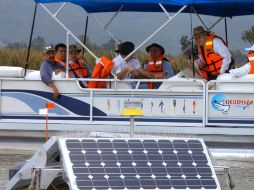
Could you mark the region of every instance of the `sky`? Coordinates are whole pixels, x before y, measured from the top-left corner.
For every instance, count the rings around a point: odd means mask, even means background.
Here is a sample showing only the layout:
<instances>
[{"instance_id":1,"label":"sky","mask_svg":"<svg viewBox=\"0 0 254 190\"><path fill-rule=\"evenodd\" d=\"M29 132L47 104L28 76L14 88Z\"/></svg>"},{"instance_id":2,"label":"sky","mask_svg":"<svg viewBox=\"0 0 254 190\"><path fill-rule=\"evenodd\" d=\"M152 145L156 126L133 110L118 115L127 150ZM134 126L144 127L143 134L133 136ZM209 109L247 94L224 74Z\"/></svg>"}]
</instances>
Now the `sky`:
<instances>
[{"instance_id":1,"label":"sky","mask_svg":"<svg viewBox=\"0 0 254 190\"><path fill-rule=\"evenodd\" d=\"M34 6L35 5L33 0L0 0L0 44L6 44L16 42L16 41L28 43L30 33ZM166 21L167 17L164 13L120 13L116 19L112 23L109 27L109 30L119 39L123 41L131 41L138 45L162 24ZM164 46L167 53L176 54L180 53L180 39L182 35L191 36L191 23L190 14L180 14L166 27L151 40L145 44L143 48L151 43L155 42ZM44 37L47 43L49 44L61 42L66 42L66 33L57 22L56 23L40 5L38 8L34 32L34 37L39 36ZM242 32L250 28L253 24L254 15L251 16L245 16L230 18L227 19L228 25L228 33L229 45L231 50L242 50L246 47L250 46L250 44L244 42L241 38ZM85 21L87 13L81 8L76 5L68 4L59 15L59 19L78 36L84 33L85 27ZM90 15L88 30L88 36L91 41L98 44L106 43L110 38L108 34L94 21L91 15ZM215 27L213 31L222 37L225 37L225 31L224 20ZM113 13L94 14L101 22L105 23L109 20ZM217 20L217 17L205 16L200 15L208 27ZM193 15L193 27L200 25L202 23L197 19L196 15ZM60 4L47 5L51 10L55 10ZM72 38L70 42L75 42Z\"/></svg>"}]
</instances>

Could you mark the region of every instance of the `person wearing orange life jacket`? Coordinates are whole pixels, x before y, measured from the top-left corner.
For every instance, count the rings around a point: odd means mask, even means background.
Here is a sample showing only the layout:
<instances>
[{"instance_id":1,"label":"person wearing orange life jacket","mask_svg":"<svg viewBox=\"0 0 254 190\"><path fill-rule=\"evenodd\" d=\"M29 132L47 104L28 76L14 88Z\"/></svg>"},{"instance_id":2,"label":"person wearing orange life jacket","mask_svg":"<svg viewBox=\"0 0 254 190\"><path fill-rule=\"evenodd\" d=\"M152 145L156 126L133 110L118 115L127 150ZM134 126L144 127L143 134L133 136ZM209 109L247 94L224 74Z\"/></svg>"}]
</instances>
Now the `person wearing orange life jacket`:
<instances>
[{"instance_id":1,"label":"person wearing orange life jacket","mask_svg":"<svg viewBox=\"0 0 254 190\"><path fill-rule=\"evenodd\" d=\"M234 67L234 61L228 48L226 44L223 39L205 30L202 26L199 26L193 29L193 36L197 42L200 61L197 62L200 70L201 75L207 80L213 80L217 78L220 74L224 73L228 73L230 69Z\"/></svg>"},{"instance_id":2,"label":"person wearing orange life jacket","mask_svg":"<svg viewBox=\"0 0 254 190\"><path fill-rule=\"evenodd\" d=\"M61 43L60 43L56 45L55 48L56 53L55 60L55 61L59 63L63 66L66 67L66 53L67 49L66 51L67 48L65 44Z\"/></svg>"},{"instance_id":3,"label":"person wearing orange life jacket","mask_svg":"<svg viewBox=\"0 0 254 190\"><path fill-rule=\"evenodd\" d=\"M91 76L91 71L87 63L84 62L78 55L81 50L76 47L78 46L74 45L70 45L69 48L69 61L70 59L69 66L69 76L72 78L90 78ZM87 82L85 81L80 81L80 85L84 88L87 87Z\"/></svg>"},{"instance_id":4,"label":"person wearing orange life jacket","mask_svg":"<svg viewBox=\"0 0 254 190\"><path fill-rule=\"evenodd\" d=\"M144 76L148 78L155 78L153 73L148 71L143 68L142 68L140 63L137 59L132 56L126 60L124 62L124 58L128 55L134 50L135 46L132 42L124 42L120 44L119 43L118 49L114 51L119 54L113 59L114 66L113 64L113 66L112 73L117 76L117 78L121 80L126 79L137 79L141 77L139 76ZM135 86L135 82L126 82L126 84L130 85L130 87L134 88Z\"/></svg>"},{"instance_id":5,"label":"person wearing orange life jacket","mask_svg":"<svg viewBox=\"0 0 254 190\"><path fill-rule=\"evenodd\" d=\"M154 43L146 47L146 51L149 53L149 57L146 62L143 68L155 74L155 78L158 79L166 79L171 77L174 76L174 72L171 65L168 60L168 59L164 57L165 52L164 48L160 45L156 43ZM157 83L149 82L147 84L149 88L157 88L159 87L161 83Z\"/></svg>"},{"instance_id":6,"label":"person wearing orange life jacket","mask_svg":"<svg viewBox=\"0 0 254 190\"><path fill-rule=\"evenodd\" d=\"M247 58L248 62L243 66L239 68L233 69L232 69L229 71L231 76L234 78L242 77L243 76L249 74L254 74L254 44L253 46L249 48L245 48L246 51L248 51Z\"/></svg>"}]
</instances>

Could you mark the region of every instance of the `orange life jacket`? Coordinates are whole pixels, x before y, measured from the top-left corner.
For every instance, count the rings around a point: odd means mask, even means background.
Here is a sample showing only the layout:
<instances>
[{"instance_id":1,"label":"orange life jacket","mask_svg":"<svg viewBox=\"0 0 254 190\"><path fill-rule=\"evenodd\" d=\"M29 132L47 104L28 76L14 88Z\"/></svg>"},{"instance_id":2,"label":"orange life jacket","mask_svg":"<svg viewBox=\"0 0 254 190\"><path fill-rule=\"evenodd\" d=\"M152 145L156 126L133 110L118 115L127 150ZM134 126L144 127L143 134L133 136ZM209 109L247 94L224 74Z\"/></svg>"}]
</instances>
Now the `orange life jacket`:
<instances>
[{"instance_id":1,"label":"orange life jacket","mask_svg":"<svg viewBox=\"0 0 254 190\"><path fill-rule=\"evenodd\" d=\"M248 59L249 62L251 67L250 70L249 74L254 74L254 53L249 54L247 55Z\"/></svg>"},{"instance_id":2,"label":"orange life jacket","mask_svg":"<svg viewBox=\"0 0 254 190\"><path fill-rule=\"evenodd\" d=\"M83 60L79 58L75 61L71 61L69 64L69 76L72 78L86 78L90 77L87 69ZM79 85L80 83L81 87L86 88L87 86L87 82L85 81L79 81Z\"/></svg>"},{"instance_id":3,"label":"orange life jacket","mask_svg":"<svg viewBox=\"0 0 254 190\"><path fill-rule=\"evenodd\" d=\"M77 61L71 61L69 64L69 69L72 79L73 77L80 78L88 78L89 76L87 69L83 60L79 59L75 60ZM73 75L75 76L72 76Z\"/></svg>"},{"instance_id":4,"label":"orange life jacket","mask_svg":"<svg viewBox=\"0 0 254 190\"><path fill-rule=\"evenodd\" d=\"M66 67L66 65L65 61L60 58L56 56L55 57L55 61L59 63L63 66Z\"/></svg>"},{"instance_id":5,"label":"orange life jacket","mask_svg":"<svg viewBox=\"0 0 254 190\"><path fill-rule=\"evenodd\" d=\"M169 61L162 55L160 56L155 60L153 60L153 59L149 57L147 60L147 70L154 73L157 79L162 79L166 76L165 75L163 71L163 67L162 62L165 61ZM153 89L155 86L154 82L147 82L148 87L151 89Z\"/></svg>"},{"instance_id":6,"label":"orange life jacket","mask_svg":"<svg viewBox=\"0 0 254 190\"><path fill-rule=\"evenodd\" d=\"M218 54L217 55L214 51L213 43L213 39L216 37L222 40L222 41L226 46L226 44L223 39L213 34L209 34L206 40L205 45L204 47L198 46L198 51L202 58L203 64L204 62L204 67L199 69L204 78L208 80L211 78L216 77L220 74L221 67L223 62L223 57Z\"/></svg>"},{"instance_id":7,"label":"orange life jacket","mask_svg":"<svg viewBox=\"0 0 254 190\"><path fill-rule=\"evenodd\" d=\"M106 56L102 56L100 60L104 65L104 67L101 63L97 63L95 67L94 68L91 78L101 78L99 79L107 78L109 76L114 63ZM88 88L105 88L106 86L106 82L102 81L90 81L88 84Z\"/></svg>"}]
</instances>

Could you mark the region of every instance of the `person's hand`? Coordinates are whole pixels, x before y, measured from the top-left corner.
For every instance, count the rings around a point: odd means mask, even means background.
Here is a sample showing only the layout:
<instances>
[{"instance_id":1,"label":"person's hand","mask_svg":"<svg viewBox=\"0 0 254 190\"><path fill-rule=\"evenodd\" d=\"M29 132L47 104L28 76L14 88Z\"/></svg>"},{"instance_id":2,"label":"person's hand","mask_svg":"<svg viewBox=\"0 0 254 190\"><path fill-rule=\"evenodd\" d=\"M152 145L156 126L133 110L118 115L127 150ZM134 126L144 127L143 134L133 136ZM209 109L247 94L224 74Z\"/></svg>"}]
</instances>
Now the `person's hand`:
<instances>
[{"instance_id":1,"label":"person's hand","mask_svg":"<svg viewBox=\"0 0 254 190\"><path fill-rule=\"evenodd\" d=\"M137 70L133 69L130 73L134 78L138 78L139 74Z\"/></svg>"},{"instance_id":2,"label":"person's hand","mask_svg":"<svg viewBox=\"0 0 254 190\"><path fill-rule=\"evenodd\" d=\"M176 59L172 57L171 57L168 59L171 64L175 63Z\"/></svg>"},{"instance_id":3,"label":"person's hand","mask_svg":"<svg viewBox=\"0 0 254 190\"><path fill-rule=\"evenodd\" d=\"M137 77L138 77L139 73L138 72L135 68L131 66L128 66L124 69L126 69L127 73L131 74L134 78Z\"/></svg>"},{"instance_id":4,"label":"person's hand","mask_svg":"<svg viewBox=\"0 0 254 190\"><path fill-rule=\"evenodd\" d=\"M154 73L150 72L149 71L149 75L146 76L150 79L156 79L156 75Z\"/></svg>"},{"instance_id":5,"label":"person's hand","mask_svg":"<svg viewBox=\"0 0 254 190\"><path fill-rule=\"evenodd\" d=\"M53 98L56 99L59 97L59 93L56 87L54 87L53 90Z\"/></svg>"},{"instance_id":6,"label":"person's hand","mask_svg":"<svg viewBox=\"0 0 254 190\"><path fill-rule=\"evenodd\" d=\"M54 71L57 76L61 71L62 73L62 70L61 69L57 69L55 70Z\"/></svg>"},{"instance_id":7,"label":"person's hand","mask_svg":"<svg viewBox=\"0 0 254 190\"><path fill-rule=\"evenodd\" d=\"M52 89L53 93L53 98L56 99L59 97L59 93L57 88L53 82L49 83L48 86Z\"/></svg>"},{"instance_id":8,"label":"person's hand","mask_svg":"<svg viewBox=\"0 0 254 190\"><path fill-rule=\"evenodd\" d=\"M133 71L136 69L131 66L127 66L126 68L125 66L126 71L129 73L133 72Z\"/></svg>"},{"instance_id":9,"label":"person's hand","mask_svg":"<svg viewBox=\"0 0 254 190\"><path fill-rule=\"evenodd\" d=\"M56 99L59 97L59 93L57 89L56 89L54 90L53 91L53 98Z\"/></svg>"}]
</instances>

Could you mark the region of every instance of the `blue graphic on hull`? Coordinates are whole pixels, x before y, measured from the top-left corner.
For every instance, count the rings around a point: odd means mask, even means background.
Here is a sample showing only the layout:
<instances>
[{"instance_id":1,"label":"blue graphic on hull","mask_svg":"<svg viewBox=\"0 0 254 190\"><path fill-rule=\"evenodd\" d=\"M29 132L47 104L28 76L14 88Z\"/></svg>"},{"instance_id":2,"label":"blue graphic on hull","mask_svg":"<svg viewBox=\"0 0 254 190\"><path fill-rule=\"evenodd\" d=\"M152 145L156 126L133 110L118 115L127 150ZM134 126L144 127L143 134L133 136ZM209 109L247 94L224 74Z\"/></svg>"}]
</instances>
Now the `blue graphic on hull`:
<instances>
[{"instance_id":1,"label":"blue graphic on hull","mask_svg":"<svg viewBox=\"0 0 254 190\"><path fill-rule=\"evenodd\" d=\"M30 94L19 92L4 92L3 91L2 96L11 97L19 100L23 102L28 106L36 113L40 112L39 111L39 109L41 109L45 107L45 102L48 101L40 97ZM56 104L55 109L49 110L49 113L54 113L58 115L68 115L70 114L59 106L57 105Z\"/></svg>"},{"instance_id":2,"label":"blue graphic on hull","mask_svg":"<svg viewBox=\"0 0 254 190\"><path fill-rule=\"evenodd\" d=\"M51 101L71 112L81 116L89 116L90 114L90 104L89 104L77 99L63 95L61 95L57 100L53 99L52 93L39 91L27 90L2 90L2 95L6 94L6 96L11 94L16 94L15 98L16 98L22 101L32 108L34 110L35 108L37 113L38 112L38 106L43 106L39 108L40 109L44 107L46 102ZM100 110L94 107L93 108L93 115L96 116L106 116L107 114ZM39 102L35 102L35 100L23 97L28 96L31 98L37 97L32 95L38 95L36 101L41 97ZM20 93L19 96L17 95L18 91ZM40 105L35 105L38 103ZM10 97L15 96L13 95Z\"/></svg>"}]
</instances>

